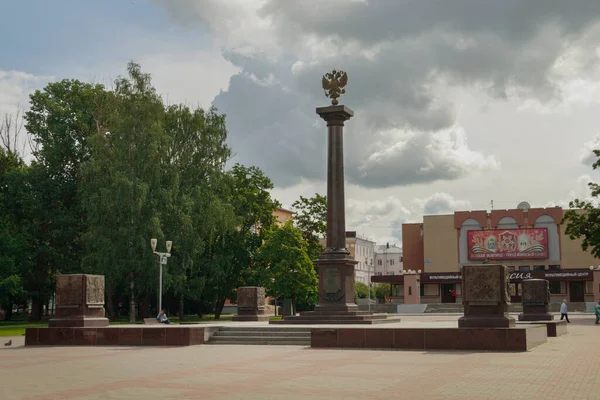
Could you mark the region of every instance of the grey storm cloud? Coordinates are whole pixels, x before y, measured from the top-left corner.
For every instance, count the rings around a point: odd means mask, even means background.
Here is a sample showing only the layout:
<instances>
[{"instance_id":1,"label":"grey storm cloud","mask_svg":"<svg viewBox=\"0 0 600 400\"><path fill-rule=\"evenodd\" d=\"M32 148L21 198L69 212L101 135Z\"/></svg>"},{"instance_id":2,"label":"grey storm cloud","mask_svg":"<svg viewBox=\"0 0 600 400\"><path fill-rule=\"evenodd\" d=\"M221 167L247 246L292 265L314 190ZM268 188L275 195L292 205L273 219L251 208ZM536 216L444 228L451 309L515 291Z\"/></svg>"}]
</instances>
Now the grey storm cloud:
<instances>
[{"instance_id":1,"label":"grey storm cloud","mask_svg":"<svg viewBox=\"0 0 600 400\"><path fill-rule=\"evenodd\" d=\"M280 186L294 185L303 179L317 180L325 177L325 128L314 112L314 108L327 104L320 86L321 75L335 66L349 73L349 85L343 102L355 110L357 116L347 123L345 142L347 178L353 183L369 187L386 187L458 179L478 171L500 168L493 155L485 155L468 146L467 134L484 134L477 132L465 132L456 126L455 106L450 98L441 98L435 89L438 83L486 90L491 97L506 98L514 90L544 102L561 95L551 70L571 46L596 46L593 40L584 40L585 32L600 20L600 1L497 0L393 0L265 1L259 9L249 8L249 0L236 9L235 2L182 0L177 2L153 0L163 5L173 19L187 25L200 24L212 30L223 50L224 56L242 70L231 79L229 87L215 98L214 105L226 114L231 144L237 154L236 161L258 165ZM258 18L264 23L257 25L257 37L272 41L263 47L280 49L276 55L266 55L261 42L255 43L250 24ZM231 41L236 29L244 29L244 36Z\"/></svg>"}]
</instances>

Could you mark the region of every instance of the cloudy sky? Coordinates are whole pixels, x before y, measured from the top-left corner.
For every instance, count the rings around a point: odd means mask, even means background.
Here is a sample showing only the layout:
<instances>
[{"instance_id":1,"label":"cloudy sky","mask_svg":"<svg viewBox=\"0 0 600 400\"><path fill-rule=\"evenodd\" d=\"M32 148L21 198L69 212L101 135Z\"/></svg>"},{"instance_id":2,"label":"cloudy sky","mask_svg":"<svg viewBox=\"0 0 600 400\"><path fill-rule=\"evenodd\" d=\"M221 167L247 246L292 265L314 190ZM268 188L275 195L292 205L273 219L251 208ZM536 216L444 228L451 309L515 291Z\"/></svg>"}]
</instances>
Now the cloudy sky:
<instances>
[{"instance_id":1,"label":"cloudy sky","mask_svg":"<svg viewBox=\"0 0 600 400\"><path fill-rule=\"evenodd\" d=\"M123 73L128 60L139 62L168 102L215 107L227 115L229 142L237 156L233 161L260 166L275 182L274 196L288 207L299 196L325 192L325 160L326 128L314 109L329 104L321 88L321 75L335 68L347 71L350 80L342 102L356 112L345 128L347 228L378 240L400 243L401 223L420 221L422 215L476 209L510 208L525 200L535 206L566 205L572 197L587 197L587 182L598 179L591 150L600 147L600 1L490 0L106 0L99 2L74 0L23 0L1 2L0 51L0 112L13 112L19 104L26 106L28 93L50 81L68 77L107 83Z\"/></svg>"}]
</instances>

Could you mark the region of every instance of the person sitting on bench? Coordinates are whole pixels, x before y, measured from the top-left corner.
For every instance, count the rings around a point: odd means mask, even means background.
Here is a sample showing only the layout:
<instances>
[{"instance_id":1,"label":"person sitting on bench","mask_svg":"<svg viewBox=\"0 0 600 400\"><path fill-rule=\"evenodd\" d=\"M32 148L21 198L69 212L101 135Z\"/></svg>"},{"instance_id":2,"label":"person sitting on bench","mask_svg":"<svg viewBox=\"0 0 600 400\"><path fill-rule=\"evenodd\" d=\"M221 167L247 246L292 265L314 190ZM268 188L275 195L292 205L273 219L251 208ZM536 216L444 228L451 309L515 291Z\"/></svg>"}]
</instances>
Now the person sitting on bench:
<instances>
[{"instance_id":1,"label":"person sitting on bench","mask_svg":"<svg viewBox=\"0 0 600 400\"><path fill-rule=\"evenodd\" d=\"M157 317L158 322L161 323L166 324L170 324L170 321L169 321L167 316L164 311L164 309L161 309Z\"/></svg>"}]
</instances>

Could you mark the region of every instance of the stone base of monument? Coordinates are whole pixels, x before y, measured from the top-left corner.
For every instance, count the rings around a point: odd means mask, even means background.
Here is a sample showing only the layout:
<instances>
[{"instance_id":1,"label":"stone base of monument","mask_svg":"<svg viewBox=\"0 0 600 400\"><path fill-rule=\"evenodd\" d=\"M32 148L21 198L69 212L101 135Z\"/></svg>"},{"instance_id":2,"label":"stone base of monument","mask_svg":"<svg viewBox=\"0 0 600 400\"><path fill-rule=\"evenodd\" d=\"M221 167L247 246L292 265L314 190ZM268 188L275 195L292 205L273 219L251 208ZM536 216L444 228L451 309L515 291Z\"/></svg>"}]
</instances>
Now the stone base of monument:
<instances>
[{"instance_id":1,"label":"stone base of monument","mask_svg":"<svg viewBox=\"0 0 600 400\"><path fill-rule=\"evenodd\" d=\"M349 348L382 349L426 350L469 350L492 351L509 351L522 352L527 351L546 342L547 338L546 329L542 326L526 326L511 328L366 328L311 328L311 347L318 348Z\"/></svg>"},{"instance_id":2,"label":"stone base of monument","mask_svg":"<svg viewBox=\"0 0 600 400\"><path fill-rule=\"evenodd\" d=\"M549 313L549 308L548 304L534 305L529 305L523 304L523 313L519 314L518 319L520 321L552 321L555 317Z\"/></svg>"},{"instance_id":3,"label":"stone base of monument","mask_svg":"<svg viewBox=\"0 0 600 400\"><path fill-rule=\"evenodd\" d=\"M246 287L239 287L237 290L237 300L238 314L232 317L232 321L244 322L269 321L269 316L264 314L265 310L265 290L263 287L251 286Z\"/></svg>"},{"instance_id":4,"label":"stone base of monument","mask_svg":"<svg viewBox=\"0 0 600 400\"><path fill-rule=\"evenodd\" d=\"M554 321L554 320L550 321L546 320L532 321L520 321L516 324L523 326L530 325L541 325L546 327L548 337L557 337L563 335L567 333L567 323L564 319L563 321L558 320Z\"/></svg>"},{"instance_id":5,"label":"stone base of monument","mask_svg":"<svg viewBox=\"0 0 600 400\"><path fill-rule=\"evenodd\" d=\"M332 324L333 325L346 324L371 325L375 324L396 323L400 322L400 318L394 317L390 317L386 314L376 314L365 311L329 311L319 310L311 312L303 312L295 316L286 316L281 320L270 321L269 324L291 324L314 325Z\"/></svg>"},{"instance_id":6,"label":"stone base of monument","mask_svg":"<svg viewBox=\"0 0 600 400\"><path fill-rule=\"evenodd\" d=\"M354 302L354 283L355 267L358 262L349 256L350 252L325 250L316 262L319 267L319 303L312 312L304 312L291 316L284 316L282 320L270 321L270 324L302 324L306 325L321 324L376 324L401 322L399 318L388 318L388 314L377 314L367 311L360 311L358 307Z\"/></svg>"},{"instance_id":7,"label":"stone base of monument","mask_svg":"<svg viewBox=\"0 0 600 400\"><path fill-rule=\"evenodd\" d=\"M554 320L554 316L553 315L544 313L540 314L528 314L522 313L518 315L518 321L550 321Z\"/></svg>"},{"instance_id":8,"label":"stone base of monument","mask_svg":"<svg viewBox=\"0 0 600 400\"><path fill-rule=\"evenodd\" d=\"M26 328L25 346L113 346L121 345L132 346L181 346L200 345L205 342L205 328L194 326L185 327L158 325L151 326L129 327L112 326L108 327L86 327L82 328L72 327Z\"/></svg>"}]
</instances>

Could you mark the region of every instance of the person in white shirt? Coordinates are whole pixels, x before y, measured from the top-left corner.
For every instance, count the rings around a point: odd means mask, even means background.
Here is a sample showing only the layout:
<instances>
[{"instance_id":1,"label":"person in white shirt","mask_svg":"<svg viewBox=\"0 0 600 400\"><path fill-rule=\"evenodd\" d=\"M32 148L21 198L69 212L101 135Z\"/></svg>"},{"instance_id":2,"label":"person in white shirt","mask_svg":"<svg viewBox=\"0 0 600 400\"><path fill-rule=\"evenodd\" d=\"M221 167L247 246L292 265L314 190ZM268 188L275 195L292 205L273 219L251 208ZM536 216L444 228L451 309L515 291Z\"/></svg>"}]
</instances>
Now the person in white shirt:
<instances>
[{"instance_id":1,"label":"person in white shirt","mask_svg":"<svg viewBox=\"0 0 600 400\"><path fill-rule=\"evenodd\" d=\"M568 316L568 310L566 300L566 298L561 305L560 310L561 316L561 320L566 319L567 323L570 323Z\"/></svg>"},{"instance_id":2,"label":"person in white shirt","mask_svg":"<svg viewBox=\"0 0 600 400\"><path fill-rule=\"evenodd\" d=\"M160 310L160 311L156 318L157 318L158 322L164 324L170 324L170 322L164 310Z\"/></svg>"}]
</instances>

